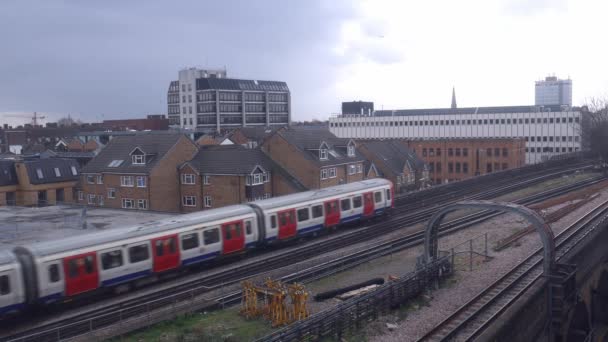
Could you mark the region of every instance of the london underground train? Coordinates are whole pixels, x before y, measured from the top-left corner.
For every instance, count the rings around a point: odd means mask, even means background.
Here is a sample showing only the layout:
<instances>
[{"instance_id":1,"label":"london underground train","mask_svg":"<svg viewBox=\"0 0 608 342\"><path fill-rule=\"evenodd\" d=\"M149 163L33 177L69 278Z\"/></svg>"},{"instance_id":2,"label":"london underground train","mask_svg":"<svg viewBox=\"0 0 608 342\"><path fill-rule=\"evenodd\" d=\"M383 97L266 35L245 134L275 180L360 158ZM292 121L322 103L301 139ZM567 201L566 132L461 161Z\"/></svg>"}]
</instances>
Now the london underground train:
<instances>
[{"instance_id":1,"label":"london underground train","mask_svg":"<svg viewBox=\"0 0 608 342\"><path fill-rule=\"evenodd\" d=\"M182 215L131 227L115 229L57 240L18 246L11 250L0 251L0 315L18 312L32 305L41 305L64 301L79 296L109 289L123 291L156 281L165 275L202 262L311 234L316 234L333 227L381 215L394 206L393 183L384 179L371 179L332 187Z\"/></svg>"}]
</instances>

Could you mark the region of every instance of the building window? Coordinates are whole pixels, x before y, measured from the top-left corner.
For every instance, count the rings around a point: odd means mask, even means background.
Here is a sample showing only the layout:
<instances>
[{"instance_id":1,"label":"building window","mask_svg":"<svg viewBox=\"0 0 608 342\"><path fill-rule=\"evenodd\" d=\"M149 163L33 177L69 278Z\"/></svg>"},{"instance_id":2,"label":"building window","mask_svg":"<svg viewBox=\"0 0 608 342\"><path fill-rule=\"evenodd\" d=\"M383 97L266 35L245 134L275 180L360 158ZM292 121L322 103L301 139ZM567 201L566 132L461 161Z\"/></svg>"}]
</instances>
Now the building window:
<instances>
[{"instance_id":1,"label":"building window","mask_svg":"<svg viewBox=\"0 0 608 342\"><path fill-rule=\"evenodd\" d=\"M328 150L326 149L320 149L319 156L320 160L327 160L328 158Z\"/></svg>"},{"instance_id":2,"label":"building window","mask_svg":"<svg viewBox=\"0 0 608 342\"><path fill-rule=\"evenodd\" d=\"M146 177L144 176L138 176L136 177L137 187L146 187Z\"/></svg>"},{"instance_id":3,"label":"building window","mask_svg":"<svg viewBox=\"0 0 608 342\"><path fill-rule=\"evenodd\" d=\"M103 176L101 175L97 175L96 178L96 183L99 184L103 184Z\"/></svg>"},{"instance_id":4,"label":"building window","mask_svg":"<svg viewBox=\"0 0 608 342\"><path fill-rule=\"evenodd\" d=\"M441 156L441 148L437 148L436 151L436 156Z\"/></svg>"},{"instance_id":5,"label":"building window","mask_svg":"<svg viewBox=\"0 0 608 342\"><path fill-rule=\"evenodd\" d=\"M498 157L499 155L500 157L500 149L498 148L494 148L494 156Z\"/></svg>"},{"instance_id":6,"label":"building window","mask_svg":"<svg viewBox=\"0 0 608 342\"><path fill-rule=\"evenodd\" d=\"M328 169L322 169L321 172L321 179L324 180L328 178Z\"/></svg>"},{"instance_id":7,"label":"building window","mask_svg":"<svg viewBox=\"0 0 608 342\"><path fill-rule=\"evenodd\" d=\"M460 173L461 171L461 164L460 162L456 162L455 165L455 171L456 173Z\"/></svg>"},{"instance_id":8,"label":"building window","mask_svg":"<svg viewBox=\"0 0 608 342\"><path fill-rule=\"evenodd\" d=\"M75 166L71 166L71 171L74 176L76 176L78 174L77 171L76 167Z\"/></svg>"},{"instance_id":9,"label":"building window","mask_svg":"<svg viewBox=\"0 0 608 342\"><path fill-rule=\"evenodd\" d=\"M348 166L349 170L349 175L353 175L356 174L356 166L353 164Z\"/></svg>"},{"instance_id":10,"label":"building window","mask_svg":"<svg viewBox=\"0 0 608 342\"><path fill-rule=\"evenodd\" d=\"M257 174L248 175L246 179L246 185L259 185L264 183L264 174L260 173L255 173Z\"/></svg>"},{"instance_id":11,"label":"building window","mask_svg":"<svg viewBox=\"0 0 608 342\"><path fill-rule=\"evenodd\" d=\"M427 157L427 150L428 149L424 148L422 150L422 155L423 157Z\"/></svg>"},{"instance_id":12,"label":"building window","mask_svg":"<svg viewBox=\"0 0 608 342\"><path fill-rule=\"evenodd\" d=\"M131 176L121 176L121 186L124 187L133 187L134 185L133 181L133 177Z\"/></svg>"},{"instance_id":13,"label":"building window","mask_svg":"<svg viewBox=\"0 0 608 342\"><path fill-rule=\"evenodd\" d=\"M122 201L122 208L129 209L133 209L134 207L134 200L132 199L123 198Z\"/></svg>"},{"instance_id":14,"label":"building window","mask_svg":"<svg viewBox=\"0 0 608 342\"><path fill-rule=\"evenodd\" d=\"M461 149L459 148L455 148L455 156L460 156L461 154Z\"/></svg>"},{"instance_id":15,"label":"building window","mask_svg":"<svg viewBox=\"0 0 608 342\"><path fill-rule=\"evenodd\" d=\"M114 199L116 196L116 192L115 188L108 188L107 197L110 199Z\"/></svg>"},{"instance_id":16,"label":"building window","mask_svg":"<svg viewBox=\"0 0 608 342\"><path fill-rule=\"evenodd\" d=\"M88 202L86 203L90 204L94 204L95 202L96 195L92 194L89 194L88 197Z\"/></svg>"},{"instance_id":17,"label":"building window","mask_svg":"<svg viewBox=\"0 0 608 342\"><path fill-rule=\"evenodd\" d=\"M147 210L148 208L147 204L147 200L145 199L139 199L138 202L138 209L140 209Z\"/></svg>"},{"instance_id":18,"label":"building window","mask_svg":"<svg viewBox=\"0 0 608 342\"><path fill-rule=\"evenodd\" d=\"M462 165L462 172L466 174L469 172L468 167L468 163L466 162L465 161Z\"/></svg>"},{"instance_id":19,"label":"building window","mask_svg":"<svg viewBox=\"0 0 608 342\"><path fill-rule=\"evenodd\" d=\"M90 184L95 184L95 177L92 175L87 175L87 183Z\"/></svg>"},{"instance_id":20,"label":"building window","mask_svg":"<svg viewBox=\"0 0 608 342\"><path fill-rule=\"evenodd\" d=\"M212 201L211 196L205 196L204 199L204 206L208 208L212 207Z\"/></svg>"},{"instance_id":21,"label":"building window","mask_svg":"<svg viewBox=\"0 0 608 342\"><path fill-rule=\"evenodd\" d=\"M145 156L143 155L132 155L132 164L137 165L144 165L145 163Z\"/></svg>"},{"instance_id":22,"label":"building window","mask_svg":"<svg viewBox=\"0 0 608 342\"><path fill-rule=\"evenodd\" d=\"M441 167L441 163L439 162L437 162L435 166L435 169L437 173L441 172L442 171Z\"/></svg>"},{"instance_id":23,"label":"building window","mask_svg":"<svg viewBox=\"0 0 608 342\"><path fill-rule=\"evenodd\" d=\"M185 206L192 207L196 206L196 197L194 196L184 196L182 199L183 205Z\"/></svg>"},{"instance_id":24,"label":"building window","mask_svg":"<svg viewBox=\"0 0 608 342\"><path fill-rule=\"evenodd\" d=\"M54 170L55 176L57 177L61 177L61 173L59 168L55 167Z\"/></svg>"},{"instance_id":25,"label":"building window","mask_svg":"<svg viewBox=\"0 0 608 342\"><path fill-rule=\"evenodd\" d=\"M462 151L463 156L466 156L464 157L468 156L468 148L463 148Z\"/></svg>"},{"instance_id":26,"label":"building window","mask_svg":"<svg viewBox=\"0 0 608 342\"><path fill-rule=\"evenodd\" d=\"M488 157L492 156L492 150L491 148L487 148L486 150L486 154Z\"/></svg>"},{"instance_id":27,"label":"building window","mask_svg":"<svg viewBox=\"0 0 608 342\"><path fill-rule=\"evenodd\" d=\"M182 174L182 184L191 185L195 184L195 175L193 174Z\"/></svg>"},{"instance_id":28,"label":"building window","mask_svg":"<svg viewBox=\"0 0 608 342\"><path fill-rule=\"evenodd\" d=\"M355 155L355 146L351 144L347 148L347 153L349 157L354 157Z\"/></svg>"},{"instance_id":29,"label":"building window","mask_svg":"<svg viewBox=\"0 0 608 342\"><path fill-rule=\"evenodd\" d=\"M78 194L78 199L79 201L83 201L84 199L84 192L82 191L78 191L77 196Z\"/></svg>"},{"instance_id":30,"label":"building window","mask_svg":"<svg viewBox=\"0 0 608 342\"><path fill-rule=\"evenodd\" d=\"M502 148L502 155L503 157L507 157L508 155L508 149L506 148Z\"/></svg>"},{"instance_id":31,"label":"building window","mask_svg":"<svg viewBox=\"0 0 608 342\"><path fill-rule=\"evenodd\" d=\"M336 168L334 167L335 168L330 168L329 171L329 178L333 178L337 177Z\"/></svg>"},{"instance_id":32,"label":"building window","mask_svg":"<svg viewBox=\"0 0 608 342\"><path fill-rule=\"evenodd\" d=\"M104 204L104 197L102 195L98 195L97 197L98 203L99 206L103 206Z\"/></svg>"},{"instance_id":33,"label":"building window","mask_svg":"<svg viewBox=\"0 0 608 342\"><path fill-rule=\"evenodd\" d=\"M453 171L453 164L454 163L450 162L448 164L448 173L453 173L454 169Z\"/></svg>"},{"instance_id":34,"label":"building window","mask_svg":"<svg viewBox=\"0 0 608 342\"><path fill-rule=\"evenodd\" d=\"M362 164L358 164L356 165L357 171L357 173L361 173L360 174L364 171L362 169Z\"/></svg>"},{"instance_id":35,"label":"building window","mask_svg":"<svg viewBox=\"0 0 608 342\"><path fill-rule=\"evenodd\" d=\"M44 178L42 170L39 168L37 168L36 171L38 179L42 179Z\"/></svg>"},{"instance_id":36,"label":"building window","mask_svg":"<svg viewBox=\"0 0 608 342\"><path fill-rule=\"evenodd\" d=\"M203 177L203 184L205 185L209 185L211 184L210 180L210 176L206 175L204 176Z\"/></svg>"},{"instance_id":37,"label":"building window","mask_svg":"<svg viewBox=\"0 0 608 342\"><path fill-rule=\"evenodd\" d=\"M453 156L453 149L452 148L448 148L448 156Z\"/></svg>"}]
</instances>

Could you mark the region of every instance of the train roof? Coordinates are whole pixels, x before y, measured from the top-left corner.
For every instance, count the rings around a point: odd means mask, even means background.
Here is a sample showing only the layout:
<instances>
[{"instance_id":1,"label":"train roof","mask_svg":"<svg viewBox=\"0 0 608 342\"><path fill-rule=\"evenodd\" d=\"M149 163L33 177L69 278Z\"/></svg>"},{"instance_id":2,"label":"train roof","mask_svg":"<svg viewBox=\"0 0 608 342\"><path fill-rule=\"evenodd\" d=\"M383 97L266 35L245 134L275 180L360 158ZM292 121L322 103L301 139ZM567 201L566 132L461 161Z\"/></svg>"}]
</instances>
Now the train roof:
<instances>
[{"instance_id":1,"label":"train roof","mask_svg":"<svg viewBox=\"0 0 608 342\"><path fill-rule=\"evenodd\" d=\"M233 205L220 208L207 210L188 214L178 215L168 218L138 225L112 229L105 231L82 235L66 238L36 243L23 246L37 256L46 256L84 248L148 235L183 227L211 222L235 216L255 213L251 207L244 205Z\"/></svg>"},{"instance_id":2,"label":"train roof","mask_svg":"<svg viewBox=\"0 0 608 342\"><path fill-rule=\"evenodd\" d=\"M16 257L14 253L10 251L6 250L1 250L0 253L0 265L12 264L13 263L16 261Z\"/></svg>"},{"instance_id":3,"label":"train roof","mask_svg":"<svg viewBox=\"0 0 608 342\"><path fill-rule=\"evenodd\" d=\"M342 185L328 187L323 189L303 192L252 202L252 204L256 205L265 210L293 205L303 202L313 201L343 194L360 191L381 186L392 185L391 181L381 178L375 178L362 181L354 182Z\"/></svg>"}]
</instances>

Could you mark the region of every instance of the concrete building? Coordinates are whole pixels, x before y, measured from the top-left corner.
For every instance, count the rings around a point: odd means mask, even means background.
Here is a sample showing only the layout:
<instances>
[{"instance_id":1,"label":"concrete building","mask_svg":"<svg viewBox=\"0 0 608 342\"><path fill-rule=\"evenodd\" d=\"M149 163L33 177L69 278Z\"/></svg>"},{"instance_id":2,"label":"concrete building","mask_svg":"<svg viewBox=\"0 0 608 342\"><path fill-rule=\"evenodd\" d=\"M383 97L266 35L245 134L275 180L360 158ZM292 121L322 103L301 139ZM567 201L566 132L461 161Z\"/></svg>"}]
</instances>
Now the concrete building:
<instances>
[{"instance_id":1,"label":"concrete building","mask_svg":"<svg viewBox=\"0 0 608 342\"><path fill-rule=\"evenodd\" d=\"M570 107L572 106L572 80L568 79L559 79L554 76L548 76L543 80L535 82L535 106L547 106L560 105Z\"/></svg>"},{"instance_id":2,"label":"concrete building","mask_svg":"<svg viewBox=\"0 0 608 342\"><path fill-rule=\"evenodd\" d=\"M560 106L508 106L502 107L439 108L435 109L387 110L376 111L372 117L357 115L342 115L329 118L329 130L339 138L366 139L385 139L392 138L412 140L419 139L474 138L520 138L525 140L525 162L529 164L543 161L553 156L565 153L576 152L581 149L581 112L578 108L564 109Z\"/></svg>"},{"instance_id":3,"label":"concrete building","mask_svg":"<svg viewBox=\"0 0 608 342\"><path fill-rule=\"evenodd\" d=\"M191 68L179 71L179 80L170 82L167 96L168 106L168 116L171 125L183 128L205 130L210 131L249 126L284 126L290 124L291 116L291 101L289 88L285 82L232 79L226 78L226 72L203 70Z\"/></svg>"},{"instance_id":4,"label":"concrete building","mask_svg":"<svg viewBox=\"0 0 608 342\"><path fill-rule=\"evenodd\" d=\"M373 115L374 111L374 102L354 101L349 102L342 102L342 114L357 114L367 116Z\"/></svg>"}]
</instances>

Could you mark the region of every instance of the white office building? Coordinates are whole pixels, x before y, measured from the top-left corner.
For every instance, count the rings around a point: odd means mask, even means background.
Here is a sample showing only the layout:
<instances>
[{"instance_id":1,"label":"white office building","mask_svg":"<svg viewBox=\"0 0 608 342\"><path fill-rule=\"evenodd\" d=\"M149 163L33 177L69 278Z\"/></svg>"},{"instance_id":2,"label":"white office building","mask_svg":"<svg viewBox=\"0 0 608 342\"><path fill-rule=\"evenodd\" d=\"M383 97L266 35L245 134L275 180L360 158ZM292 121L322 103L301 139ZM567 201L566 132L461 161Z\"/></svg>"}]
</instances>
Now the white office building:
<instances>
[{"instance_id":1,"label":"white office building","mask_svg":"<svg viewBox=\"0 0 608 342\"><path fill-rule=\"evenodd\" d=\"M540 162L556 155L579 151L581 147L581 112L576 108L565 109L561 106L509 106L507 107L447 108L437 109L389 110L376 111L373 116L349 115L339 115L329 119L330 132L341 138L366 139L385 139L389 138L410 139L465 138L525 138L526 163L530 164Z\"/></svg>"},{"instance_id":2,"label":"white office building","mask_svg":"<svg viewBox=\"0 0 608 342\"><path fill-rule=\"evenodd\" d=\"M554 76L549 76L543 80L535 82L535 102L536 106L546 106L559 105L571 107L572 105L572 80L568 79L559 79Z\"/></svg>"}]
</instances>

